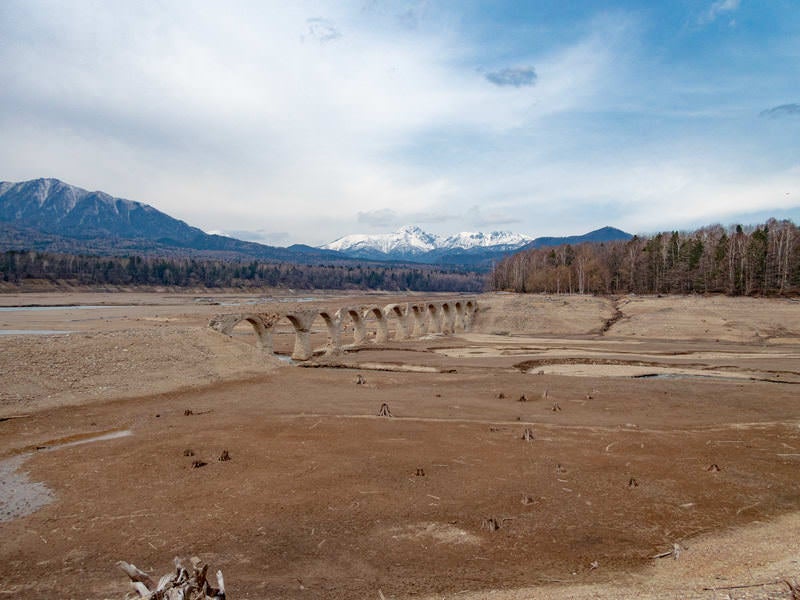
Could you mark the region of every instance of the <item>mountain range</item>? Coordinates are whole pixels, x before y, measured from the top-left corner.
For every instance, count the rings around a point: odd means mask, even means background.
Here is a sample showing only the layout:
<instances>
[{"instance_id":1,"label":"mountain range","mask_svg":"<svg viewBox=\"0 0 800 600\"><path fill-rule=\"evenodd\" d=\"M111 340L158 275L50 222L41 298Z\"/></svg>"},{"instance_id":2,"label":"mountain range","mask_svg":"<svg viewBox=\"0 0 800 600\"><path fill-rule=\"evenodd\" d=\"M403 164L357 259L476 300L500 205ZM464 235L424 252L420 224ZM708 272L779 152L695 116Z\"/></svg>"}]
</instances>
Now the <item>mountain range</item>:
<instances>
[{"instance_id":1,"label":"mountain range","mask_svg":"<svg viewBox=\"0 0 800 600\"><path fill-rule=\"evenodd\" d=\"M528 236L509 232L498 231L486 234L479 232L463 232L449 236L441 236L429 233L416 226L405 226L392 233L378 234L350 234L320 247L345 253L351 256L380 260L391 259L409 259L416 260L437 251L463 251L477 248L503 252L513 251L524 246L534 240Z\"/></svg>"},{"instance_id":2,"label":"mountain range","mask_svg":"<svg viewBox=\"0 0 800 600\"><path fill-rule=\"evenodd\" d=\"M114 197L100 191L90 191L53 179L37 179L23 182L0 182L0 250L32 249L53 252L119 255L137 253L172 256L191 255L198 257L252 259L305 263L350 260L342 254L303 245L294 245L287 248L274 247L224 236L205 233L146 204Z\"/></svg>"},{"instance_id":3,"label":"mountain range","mask_svg":"<svg viewBox=\"0 0 800 600\"><path fill-rule=\"evenodd\" d=\"M38 179L22 182L0 182L0 250L37 250L53 252L118 255L135 254L241 259L303 263L333 263L363 261L418 263L488 270L493 262L524 248L630 239L631 235L614 228L606 227L581 236L533 239L525 235L508 232L464 232L449 236L430 234L415 226L406 226L393 233L348 235L318 248L300 244L285 247L276 247L203 232L146 204L115 197L100 191L88 191L55 179Z\"/></svg>"},{"instance_id":4,"label":"mountain range","mask_svg":"<svg viewBox=\"0 0 800 600\"><path fill-rule=\"evenodd\" d=\"M405 226L392 233L378 234L354 234L342 237L319 248L334 250L352 257L383 261L390 260L401 260L430 264L453 264L477 266L487 266L509 254L523 249L591 242L604 242L630 239L632 235L612 227L605 227L580 236L532 238L526 235L504 231L486 233L476 232L463 232L449 236L440 236L428 233L416 226Z\"/></svg>"}]
</instances>

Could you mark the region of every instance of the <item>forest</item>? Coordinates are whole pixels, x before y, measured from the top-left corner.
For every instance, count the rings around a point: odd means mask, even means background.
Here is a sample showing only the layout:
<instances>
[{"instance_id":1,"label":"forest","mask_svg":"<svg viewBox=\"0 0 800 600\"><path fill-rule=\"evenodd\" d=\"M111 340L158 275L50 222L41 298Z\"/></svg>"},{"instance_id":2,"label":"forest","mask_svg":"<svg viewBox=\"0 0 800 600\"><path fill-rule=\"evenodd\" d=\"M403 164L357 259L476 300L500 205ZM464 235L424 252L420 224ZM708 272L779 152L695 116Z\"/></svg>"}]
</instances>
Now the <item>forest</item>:
<instances>
[{"instance_id":1,"label":"forest","mask_svg":"<svg viewBox=\"0 0 800 600\"><path fill-rule=\"evenodd\" d=\"M713 225L690 232L671 231L649 236L635 236L628 241L611 242L526 250L507 257L497 264L490 276L490 285L493 289L520 292L615 294L622 293L649 294L723 293L730 295L783 295L800 293L800 232L792 221L771 219L764 224L746 227Z\"/></svg>"},{"instance_id":2,"label":"forest","mask_svg":"<svg viewBox=\"0 0 800 600\"><path fill-rule=\"evenodd\" d=\"M61 285L84 286L149 286L227 288L240 289L270 287L303 289L416 291L439 292L482 292L486 283L486 275L464 270L439 268L435 267L370 264L332 265L314 265L250 261L244 262L186 258L165 258L130 256L126 257L61 254L32 251L6 251L0 255L0 281L13 285L20 285L35 280Z\"/></svg>"}]
</instances>

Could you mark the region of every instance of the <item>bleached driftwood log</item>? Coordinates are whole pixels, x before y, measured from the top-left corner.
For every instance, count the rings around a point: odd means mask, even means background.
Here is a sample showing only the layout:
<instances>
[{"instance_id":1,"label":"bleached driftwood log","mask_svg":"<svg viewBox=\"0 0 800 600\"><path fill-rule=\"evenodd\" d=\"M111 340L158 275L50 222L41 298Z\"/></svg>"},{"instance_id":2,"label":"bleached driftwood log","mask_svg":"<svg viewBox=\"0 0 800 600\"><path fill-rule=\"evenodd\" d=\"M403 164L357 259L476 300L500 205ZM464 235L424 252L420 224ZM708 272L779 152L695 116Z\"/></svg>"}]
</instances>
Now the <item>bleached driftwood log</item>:
<instances>
[{"instance_id":1,"label":"bleached driftwood log","mask_svg":"<svg viewBox=\"0 0 800 600\"><path fill-rule=\"evenodd\" d=\"M156 584L154 579L134 565L121 560L117 564L130 578L134 592L128 594L125 598L144 598L148 600L226 600L225 589L222 572L218 570L216 575L218 588L211 586L207 580L208 564L202 563L198 557L191 558L191 572L183 564L179 558L175 556L174 561L176 572L164 575Z\"/></svg>"}]
</instances>

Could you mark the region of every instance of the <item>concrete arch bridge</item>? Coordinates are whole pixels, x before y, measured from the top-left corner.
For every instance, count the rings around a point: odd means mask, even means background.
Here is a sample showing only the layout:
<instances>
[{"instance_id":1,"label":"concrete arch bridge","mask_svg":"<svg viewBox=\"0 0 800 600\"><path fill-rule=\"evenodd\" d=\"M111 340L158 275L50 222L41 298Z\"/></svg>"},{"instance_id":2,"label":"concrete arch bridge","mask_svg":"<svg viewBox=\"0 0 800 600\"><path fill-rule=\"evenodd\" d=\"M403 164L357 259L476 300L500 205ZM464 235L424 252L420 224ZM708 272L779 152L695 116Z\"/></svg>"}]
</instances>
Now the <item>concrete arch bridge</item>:
<instances>
[{"instance_id":1,"label":"concrete arch bridge","mask_svg":"<svg viewBox=\"0 0 800 600\"><path fill-rule=\"evenodd\" d=\"M477 300L470 298L460 298L454 300L413 303L395 303L384 306L372 305L347 306L333 309L319 308L303 308L265 312L224 313L214 316L209 323L209 327L223 334L232 335L234 329L239 323L248 322L255 333L257 346L266 352L274 354L273 329L282 321L288 321L292 326L295 337L292 358L296 360L307 360L312 357L311 330L314 322L321 317L327 328L328 340L323 352L330 354L339 352L345 347L342 342L344 328L351 325L353 329L353 346L363 345L368 342L368 326L374 323L376 332L373 343L379 344L394 340L411 339L434 333L449 334L470 330L478 309Z\"/></svg>"}]
</instances>

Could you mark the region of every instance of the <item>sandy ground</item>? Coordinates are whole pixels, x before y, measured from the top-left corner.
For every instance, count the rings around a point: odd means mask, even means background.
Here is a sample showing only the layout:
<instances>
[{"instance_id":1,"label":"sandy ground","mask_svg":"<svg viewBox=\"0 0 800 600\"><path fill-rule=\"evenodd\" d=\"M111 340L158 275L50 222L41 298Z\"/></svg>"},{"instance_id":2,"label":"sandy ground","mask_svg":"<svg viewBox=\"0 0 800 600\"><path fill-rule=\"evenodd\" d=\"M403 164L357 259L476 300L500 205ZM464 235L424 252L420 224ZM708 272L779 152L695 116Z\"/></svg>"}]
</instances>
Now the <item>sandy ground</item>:
<instances>
[{"instance_id":1,"label":"sandy ground","mask_svg":"<svg viewBox=\"0 0 800 600\"><path fill-rule=\"evenodd\" d=\"M230 597L247 598L546 598L792 598L784 579L800 578L800 303L785 299L548 297L489 294L481 296L474 332L354 348L338 356L317 356L303 366L291 366L256 349L252 332L244 324L229 338L204 328L211 315L285 298L156 294L0 295L0 305L87 305L103 307L0 311L0 331L71 331L60 335L0 335L0 593L18 598L122 598L128 588L114 561L127 560L159 575L168 570L173 555L197 555L225 573ZM320 304L389 303L393 296L317 296ZM289 351L293 337L286 326L276 338L278 351ZM317 347L326 343L321 320L312 336ZM655 558L678 546L679 557ZM375 416L385 402L393 417ZM232 460L217 460L226 449Z\"/></svg>"}]
</instances>

